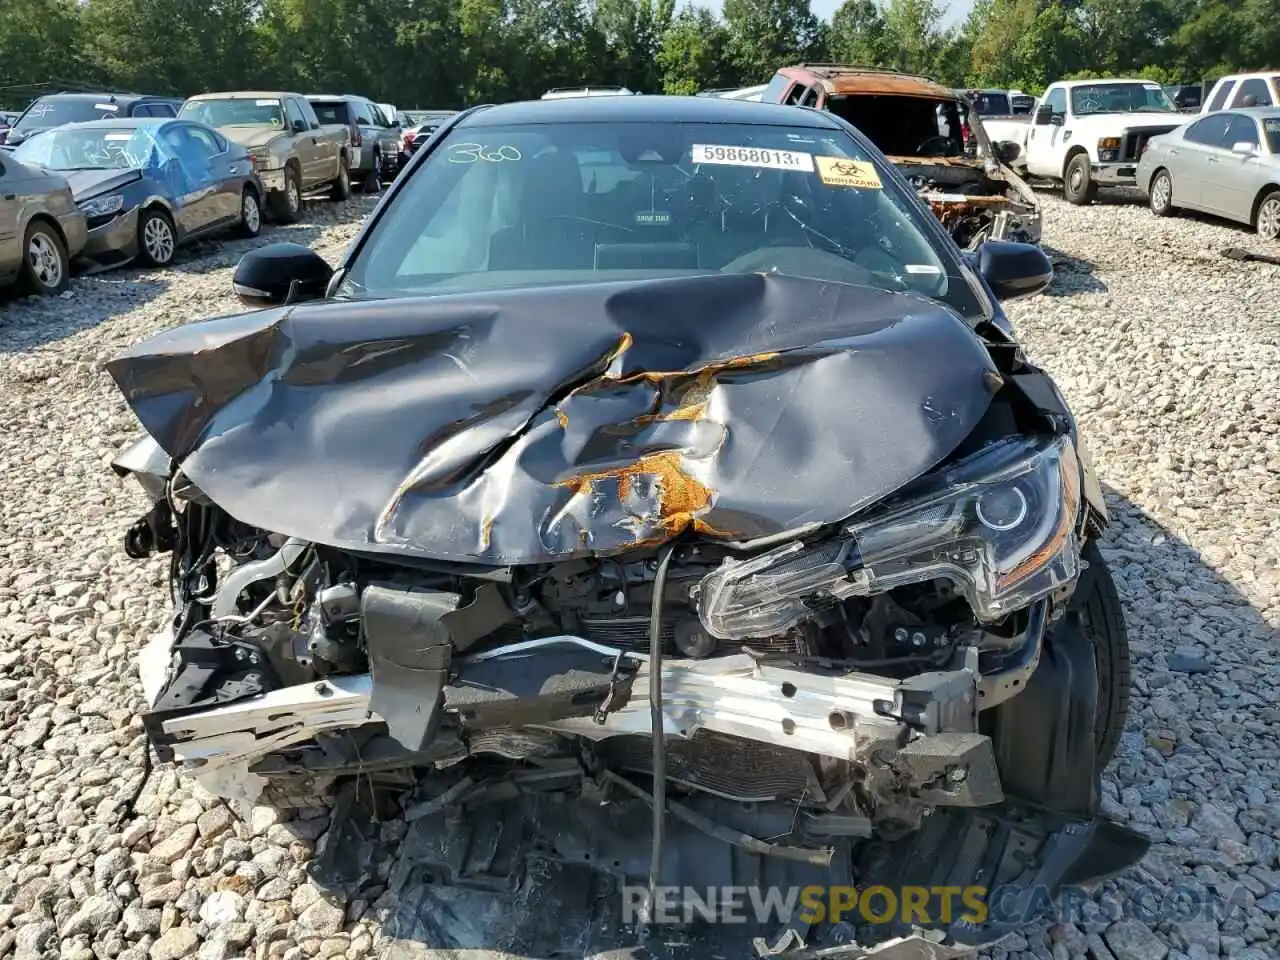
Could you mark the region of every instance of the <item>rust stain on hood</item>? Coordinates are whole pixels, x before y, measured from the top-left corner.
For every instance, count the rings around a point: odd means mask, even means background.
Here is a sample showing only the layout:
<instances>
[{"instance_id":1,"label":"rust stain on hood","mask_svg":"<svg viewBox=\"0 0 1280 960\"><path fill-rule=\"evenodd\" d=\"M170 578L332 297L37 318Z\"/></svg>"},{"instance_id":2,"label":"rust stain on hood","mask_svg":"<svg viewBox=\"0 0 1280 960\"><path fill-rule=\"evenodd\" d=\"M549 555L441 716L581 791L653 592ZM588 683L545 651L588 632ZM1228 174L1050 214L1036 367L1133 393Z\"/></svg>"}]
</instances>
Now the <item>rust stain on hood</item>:
<instances>
[{"instance_id":1,"label":"rust stain on hood","mask_svg":"<svg viewBox=\"0 0 1280 960\"><path fill-rule=\"evenodd\" d=\"M987 350L964 320L938 301L867 287L779 275L713 274L659 280L581 284L461 295L311 303L214 319L165 331L107 366L144 428L214 502L246 524L346 550L494 565L544 563L575 556L614 554L689 532L740 540L773 535L811 523L835 523L888 495L937 464L971 433L991 402L984 378L995 369Z\"/></svg>"}]
</instances>

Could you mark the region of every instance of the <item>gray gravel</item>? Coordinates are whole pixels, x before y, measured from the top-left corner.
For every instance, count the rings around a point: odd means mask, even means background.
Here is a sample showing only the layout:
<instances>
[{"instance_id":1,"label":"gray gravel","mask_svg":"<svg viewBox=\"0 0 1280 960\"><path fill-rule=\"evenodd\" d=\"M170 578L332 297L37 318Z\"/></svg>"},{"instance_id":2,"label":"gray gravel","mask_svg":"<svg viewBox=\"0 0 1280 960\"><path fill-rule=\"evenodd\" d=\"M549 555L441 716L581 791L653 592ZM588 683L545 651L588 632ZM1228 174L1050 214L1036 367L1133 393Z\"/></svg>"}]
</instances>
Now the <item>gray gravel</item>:
<instances>
[{"instance_id":1,"label":"gray gravel","mask_svg":"<svg viewBox=\"0 0 1280 960\"><path fill-rule=\"evenodd\" d=\"M1034 358L1050 367L1081 419L1117 520L1106 545L1129 616L1137 683L1130 727L1104 785L1106 809L1155 840L1150 858L1063 921L1010 938L995 956L1137 960L1280 957L1280 743L1280 313L1280 267L1224 261L1216 252L1229 244L1263 249L1255 237L1208 221L1156 219L1140 207L1112 202L1080 210L1048 199L1047 236L1060 268L1051 294L1013 305L1011 313ZM234 310L229 269L251 242L205 245L165 272L126 271L76 281L65 299L0 301L0 729L0 956L138 960L370 956L378 952L378 902L331 903L307 879L306 868L327 827L327 810L301 811L291 819L259 807L247 823L164 768L151 776L133 821L122 822L122 805L139 783L144 740L133 713L140 703L132 656L165 613L164 565L130 562L117 546L142 501L107 470L107 461L135 426L99 365L128 345L169 325ZM258 243L292 236L334 256L353 235L367 200L341 208L317 204L303 226L269 231ZM1169 890L1202 907L1179 911ZM403 837L403 822L382 826L387 837ZM391 867L385 860L371 869L379 883Z\"/></svg>"}]
</instances>

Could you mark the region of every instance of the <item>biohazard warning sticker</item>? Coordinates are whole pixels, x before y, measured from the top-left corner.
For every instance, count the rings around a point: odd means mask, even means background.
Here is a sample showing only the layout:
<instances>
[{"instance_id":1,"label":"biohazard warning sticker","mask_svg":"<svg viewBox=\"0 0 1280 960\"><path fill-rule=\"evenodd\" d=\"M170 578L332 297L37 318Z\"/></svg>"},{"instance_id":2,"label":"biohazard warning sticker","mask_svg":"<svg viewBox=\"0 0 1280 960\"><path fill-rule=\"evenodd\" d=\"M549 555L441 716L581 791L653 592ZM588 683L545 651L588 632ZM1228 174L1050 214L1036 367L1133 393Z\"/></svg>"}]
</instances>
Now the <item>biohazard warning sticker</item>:
<instances>
[{"instance_id":1,"label":"biohazard warning sticker","mask_svg":"<svg viewBox=\"0 0 1280 960\"><path fill-rule=\"evenodd\" d=\"M873 163L856 161L840 157L816 156L815 160L817 165L817 171L823 183L829 186L847 187L859 189L882 189L882 183Z\"/></svg>"}]
</instances>

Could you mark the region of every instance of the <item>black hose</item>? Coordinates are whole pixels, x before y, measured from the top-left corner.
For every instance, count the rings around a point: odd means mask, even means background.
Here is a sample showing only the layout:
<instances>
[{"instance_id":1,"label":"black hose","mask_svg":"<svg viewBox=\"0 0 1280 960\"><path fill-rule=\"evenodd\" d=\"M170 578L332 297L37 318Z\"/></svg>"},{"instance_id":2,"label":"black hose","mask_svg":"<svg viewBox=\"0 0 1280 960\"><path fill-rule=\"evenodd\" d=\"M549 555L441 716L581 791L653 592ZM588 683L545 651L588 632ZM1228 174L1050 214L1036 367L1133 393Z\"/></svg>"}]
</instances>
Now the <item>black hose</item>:
<instances>
[{"instance_id":1,"label":"black hose","mask_svg":"<svg viewBox=\"0 0 1280 960\"><path fill-rule=\"evenodd\" d=\"M645 912L646 919L652 918L661 867L665 829L666 796L666 772L662 680L662 617L668 566L676 545L672 543L663 547L660 554L654 580L649 633L649 693L652 733L652 843L648 882L649 896Z\"/></svg>"}]
</instances>

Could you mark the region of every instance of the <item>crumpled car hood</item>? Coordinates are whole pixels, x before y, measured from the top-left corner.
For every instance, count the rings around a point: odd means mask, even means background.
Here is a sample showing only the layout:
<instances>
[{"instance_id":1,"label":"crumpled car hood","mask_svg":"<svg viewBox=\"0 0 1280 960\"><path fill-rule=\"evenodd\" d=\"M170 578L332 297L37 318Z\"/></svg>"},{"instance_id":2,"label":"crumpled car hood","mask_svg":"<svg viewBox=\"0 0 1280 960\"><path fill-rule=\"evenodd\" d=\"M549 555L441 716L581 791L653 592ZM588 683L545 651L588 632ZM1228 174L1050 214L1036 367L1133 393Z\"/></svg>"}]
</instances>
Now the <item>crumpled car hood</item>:
<instances>
[{"instance_id":1,"label":"crumpled car hood","mask_svg":"<svg viewBox=\"0 0 1280 960\"><path fill-rule=\"evenodd\" d=\"M546 562L661 543L691 528L708 537L741 541L844 518L891 493L937 464L971 432L990 404L993 365L986 348L958 315L933 300L864 287L774 275L713 275L651 281L600 283L437 297L315 303L208 320L164 332L106 365L144 427L206 495L244 523L344 549L497 565Z\"/></svg>"}]
</instances>

